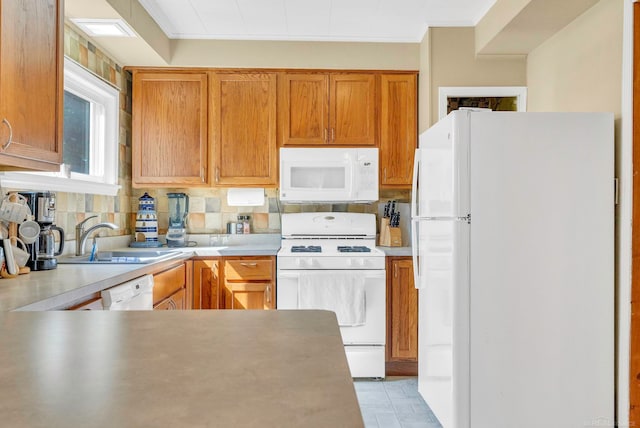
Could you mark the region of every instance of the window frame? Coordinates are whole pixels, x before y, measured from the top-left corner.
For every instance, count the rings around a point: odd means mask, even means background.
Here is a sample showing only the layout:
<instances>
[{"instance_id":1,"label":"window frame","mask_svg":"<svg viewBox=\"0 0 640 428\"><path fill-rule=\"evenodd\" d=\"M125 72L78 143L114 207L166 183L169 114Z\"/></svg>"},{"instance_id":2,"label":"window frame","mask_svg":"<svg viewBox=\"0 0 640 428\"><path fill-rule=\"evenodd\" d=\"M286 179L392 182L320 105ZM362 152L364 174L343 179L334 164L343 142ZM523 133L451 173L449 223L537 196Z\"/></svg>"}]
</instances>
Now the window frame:
<instances>
[{"instance_id":1,"label":"window frame","mask_svg":"<svg viewBox=\"0 0 640 428\"><path fill-rule=\"evenodd\" d=\"M69 171L68 166L61 164L59 172L4 172L0 177L0 181L5 188L11 188L37 190L49 190L80 193L88 193L115 196L121 187L118 183L119 151L119 119L120 111L119 104L120 90L115 87L76 62L65 56L64 61L64 90L102 106L105 110L96 127L92 127L91 132L94 137L90 148L91 158L89 163L90 169L95 175L82 174ZM104 138L94 138L100 134L100 129L104 130ZM95 111L93 105L91 115L93 125Z\"/></svg>"}]
</instances>

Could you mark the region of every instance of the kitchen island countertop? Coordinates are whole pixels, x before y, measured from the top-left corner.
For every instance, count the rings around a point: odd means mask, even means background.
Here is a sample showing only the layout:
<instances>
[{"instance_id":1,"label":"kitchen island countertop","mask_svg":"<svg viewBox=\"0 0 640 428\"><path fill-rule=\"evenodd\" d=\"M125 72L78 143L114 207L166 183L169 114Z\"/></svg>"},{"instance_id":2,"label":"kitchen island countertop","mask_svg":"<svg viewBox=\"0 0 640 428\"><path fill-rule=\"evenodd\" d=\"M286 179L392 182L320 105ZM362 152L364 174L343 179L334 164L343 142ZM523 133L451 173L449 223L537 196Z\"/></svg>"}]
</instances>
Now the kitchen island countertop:
<instances>
[{"instance_id":1,"label":"kitchen island countertop","mask_svg":"<svg viewBox=\"0 0 640 428\"><path fill-rule=\"evenodd\" d=\"M162 426L179 427L364 427L335 314L324 311L54 311L50 312L10 312L1 314L0 356L3 366L0 376L0 411L7 426L49 427L134 427Z\"/></svg>"}]
</instances>

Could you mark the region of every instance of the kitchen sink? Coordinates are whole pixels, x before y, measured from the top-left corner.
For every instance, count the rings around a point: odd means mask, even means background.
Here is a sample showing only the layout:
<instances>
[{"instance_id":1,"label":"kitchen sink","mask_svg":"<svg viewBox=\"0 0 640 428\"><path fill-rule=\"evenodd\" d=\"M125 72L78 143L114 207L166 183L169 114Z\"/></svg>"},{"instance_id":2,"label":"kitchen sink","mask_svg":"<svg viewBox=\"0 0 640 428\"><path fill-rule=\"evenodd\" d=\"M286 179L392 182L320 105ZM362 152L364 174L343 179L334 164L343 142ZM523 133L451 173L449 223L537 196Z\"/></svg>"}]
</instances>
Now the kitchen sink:
<instances>
[{"instance_id":1,"label":"kitchen sink","mask_svg":"<svg viewBox=\"0 0 640 428\"><path fill-rule=\"evenodd\" d=\"M86 254L81 256L77 256L71 255L58 258L58 264L145 264L172 258L182 254L181 251L169 250L155 250L151 251L129 250L123 250L119 251L98 251L95 256L94 260L90 261L90 254Z\"/></svg>"}]
</instances>

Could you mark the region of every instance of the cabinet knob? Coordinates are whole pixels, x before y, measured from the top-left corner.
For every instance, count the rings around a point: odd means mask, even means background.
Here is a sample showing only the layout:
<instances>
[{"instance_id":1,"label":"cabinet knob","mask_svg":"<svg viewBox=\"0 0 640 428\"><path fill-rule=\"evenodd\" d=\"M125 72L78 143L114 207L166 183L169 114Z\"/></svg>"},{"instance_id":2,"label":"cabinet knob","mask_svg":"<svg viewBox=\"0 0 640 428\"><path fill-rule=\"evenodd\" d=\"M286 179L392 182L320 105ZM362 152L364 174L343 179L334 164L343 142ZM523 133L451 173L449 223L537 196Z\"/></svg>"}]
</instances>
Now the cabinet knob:
<instances>
[{"instance_id":1,"label":"cabinet knob","mask_svg":"<svg viewBox=\"0 0 640 428\"><path fill-rule=\"evenodd\" d=\"M5 118L3 118L2 123L6 125L8 127L9 131L9 136L7 140L3 146L2 147L2 151L6 150L10 145L12 142L12 128L10 122Z\"/></svg>"},{"instance_id":2,"label":"cabinet knob","mask_svg":"<svg viewBox=\"0 0 640 428\"><path fill-rule=\"evenodd\" d=\"M269 303L271 303L271 285L267 285L265 289L266 298L266 302Z\"/></svg>"},{"instance_id":3,"label":"cabinet knob","mask_svg":"<svg viewBox=\"0 0 640 428\"><path fill-rule=\"evenodd\" d=\"M220 174L219 167L216 167L215 174L215 182L218 183L219 183L220 178Z\"/></svg>"}]
</instances>

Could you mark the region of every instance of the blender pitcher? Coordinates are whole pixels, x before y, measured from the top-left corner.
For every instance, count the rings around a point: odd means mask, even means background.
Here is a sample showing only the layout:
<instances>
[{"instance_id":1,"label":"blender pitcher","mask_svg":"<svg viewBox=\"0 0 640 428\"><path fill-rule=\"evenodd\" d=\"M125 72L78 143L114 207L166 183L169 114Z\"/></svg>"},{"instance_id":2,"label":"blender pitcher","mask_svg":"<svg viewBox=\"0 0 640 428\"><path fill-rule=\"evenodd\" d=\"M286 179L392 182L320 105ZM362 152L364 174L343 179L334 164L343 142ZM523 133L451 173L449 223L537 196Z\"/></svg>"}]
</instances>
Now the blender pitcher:
<instances>
[{"instance_id":1,"label":"blender pitcher","mask_svg":"<svg viewBox=\"0 0 640 428\"><path fill-rule=\"evenodd\" d=\"M172 247L183 247L187 245L186 238L186 227L188 212L188 205L189 197L184 193L168 193L169 223L166 238L167 246Z\"/></svg>"}]
</instances>

